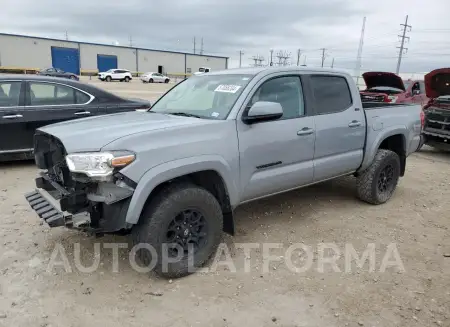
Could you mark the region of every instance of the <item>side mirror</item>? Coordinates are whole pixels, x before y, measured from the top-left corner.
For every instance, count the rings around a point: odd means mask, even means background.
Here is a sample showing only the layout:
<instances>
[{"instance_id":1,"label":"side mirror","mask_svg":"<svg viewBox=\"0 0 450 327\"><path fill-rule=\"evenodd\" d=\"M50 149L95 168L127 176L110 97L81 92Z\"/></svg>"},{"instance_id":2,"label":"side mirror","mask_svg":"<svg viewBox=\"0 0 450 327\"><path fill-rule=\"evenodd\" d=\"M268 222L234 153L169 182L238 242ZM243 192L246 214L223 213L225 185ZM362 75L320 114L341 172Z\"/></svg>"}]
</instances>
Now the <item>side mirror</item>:
<instances>
[{"instance_id":1,"label":"side mirror","mask_svg":"<svg viewBox=\"0 0 450 327\"><path fill-rule=\"evenodd\" d=\"M246 124L251 124L259 122L269 121L278 119L283 116L283 111L282 107L279 103L273 102L261 101L257 101L259 102L254 103L248 111L247 114L242 117L243 122Z\"/></svg>"},{"instance_id":2,"label":"side mirror","mask_svg":"<svg viewBox=\"0 0 450 327\"><path fill-rule=\"evenodd\" d=\"M414 95L419 95L420 94L420 90L415 90L411 93Z\"/></svg>"}]
</instances>

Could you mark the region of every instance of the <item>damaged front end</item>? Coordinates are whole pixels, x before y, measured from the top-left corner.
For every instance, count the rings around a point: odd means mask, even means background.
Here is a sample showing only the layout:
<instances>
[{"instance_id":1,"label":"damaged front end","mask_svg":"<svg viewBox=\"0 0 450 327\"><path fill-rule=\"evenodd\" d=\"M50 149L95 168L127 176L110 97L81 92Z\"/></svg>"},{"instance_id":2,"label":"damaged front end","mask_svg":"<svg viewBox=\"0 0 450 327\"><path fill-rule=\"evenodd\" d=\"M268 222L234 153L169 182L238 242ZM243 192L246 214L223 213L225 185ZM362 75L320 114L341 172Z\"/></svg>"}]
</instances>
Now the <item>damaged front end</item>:
<instances>
[{"instance_id":1,"label":"damaged front end","mask_svg":"<svg viewBox=\"0 0 450 327\"><path fill-rule=\"evenodd\" d=\"M67 154L63 145L58 139L51 135L38 132L35 136L35 158L36 164L42 171L36 181L36 189L25 196L30 205L41 218L51 227L64 226L98 234L116 232L128 229L132 226L127 226L125 219L131 197L136 186L135 182L120 174L120 169L134 161L134 154L128 152L106 153L96 152Z\"/></svg>"}]
</instances>

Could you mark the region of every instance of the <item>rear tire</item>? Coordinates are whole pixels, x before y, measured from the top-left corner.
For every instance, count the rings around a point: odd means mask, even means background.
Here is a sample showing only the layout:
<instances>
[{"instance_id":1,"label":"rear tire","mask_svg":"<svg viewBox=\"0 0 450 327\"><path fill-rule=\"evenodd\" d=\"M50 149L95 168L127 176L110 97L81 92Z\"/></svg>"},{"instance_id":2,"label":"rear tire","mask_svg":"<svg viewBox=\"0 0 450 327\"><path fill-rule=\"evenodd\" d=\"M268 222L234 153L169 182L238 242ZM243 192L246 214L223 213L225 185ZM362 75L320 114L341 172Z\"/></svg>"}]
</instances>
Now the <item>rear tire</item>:
<instances>
[{"instance_id":1,"label":"rear tire","mask_svg":"<svg viewBox=\"0 0 450 327\"><path fill-rule=\"evenodd\" d=\"M143 244L149 245L156 250L157 258L153 258L148 249L139 249L136 254L140 261L147 267L156 262L154 270L158 275L167 278L179 278L190 274L203 265L215 252L221 240L223 224L223 215L220 205L214 196L204 189L195 185L182 183L168 186L146 205L137 224L132 230L132 238L134 245ZM194 254L191 259L185 251L181 259L175 262L169 262L164 266L162 257L163 249L163 244L170 244L174 242L184 242L193 244L198 243L198 247ZM195 216L204 223L197 225ZM197 212L198 214L187 214L187 212ZM193 267L188 266L193 263Z\"/></svg>"},{"instance_id":2,"label":"rear tire","mask_svg":"<svg viewBox=\"0 0 450 327\"><path fill-rule=\"evenodd\" d=\"M149 80L149 83L153 83L154 81L151 77Z\"/></svg>"},{"instance_id":3,"label":"rear tire","mask_svg":"<svg viewBox=\"0 0 450 327\"><path fill-rule=\"evenodd\" d=\"M400 175L400 158L395 152L388 150L380 149L376 154L370 167L360 175L357 178L357 195L359 199L371 204L380 204L384 203L390 199L396 188Z\"/></svg>"},{"instance_id":4,"label":"rear tire","mask_svg":"<svg viewBox=\"0 0 450 327\"><path fill-rule=\"evenodd\" d=\"M75 75L71 75L70 78L72 80L76 80L76 76Z\"/></svg>"},{"instance_id":5,"label":"rear tire","mask_svg":"<svg viewBox=\"0 0 450 327\"><path fill-rule=\"evenodd\" d=\"M166 79L165 82L166 84L169 83L169 79Z\"/></svg>"},{"instance_id":6,"label":"rear tire","mask_svg":"<svg viewBox=\"0 0 450 327\"><path fill-rule=\"evenodd\" d=\"M111 76L108 76L104 79L108 82L111 82L112 79Z\"/></svg>"},{"instance_id":7,"label":"rear tire","mask_svg":"<svg viewBox=\"0 0 450 327\"><path fill-rule=\"evenodd\" d=\"M130 82L130 79L127 75L124 80L126 81L124 82Z\"/></svg>"}]
</instances>

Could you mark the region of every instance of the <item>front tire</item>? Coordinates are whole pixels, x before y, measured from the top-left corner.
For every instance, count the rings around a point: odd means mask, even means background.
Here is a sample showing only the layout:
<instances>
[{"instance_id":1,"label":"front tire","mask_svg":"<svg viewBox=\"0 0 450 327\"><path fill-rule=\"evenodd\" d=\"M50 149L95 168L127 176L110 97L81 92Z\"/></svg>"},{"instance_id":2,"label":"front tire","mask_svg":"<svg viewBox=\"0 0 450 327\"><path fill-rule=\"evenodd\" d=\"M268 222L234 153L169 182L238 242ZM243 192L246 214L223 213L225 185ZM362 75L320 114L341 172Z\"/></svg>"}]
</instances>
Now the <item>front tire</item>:
<instances>
[{"instance_id":1,"label":"front tire","mask_svg":"<svg viewBox=\"0 0 450 327\"><path fill-rule=\"evenodd\" d=\"M165 82L167 85L169 83L169 79L166 79Z\"/></svg>"},{"instance_id":2,"label":"front tire","mask_svg":"<svg viewBox=\"0 0 450 327\"><path fill-rule=\"evenodd\" d=\"M151 77L149 80L149 83L153 83L154 81Z\"/></svg>"},{"instance_id":3,"label":"front tire","mask_svg":"<svg viewBox=\"0 0 450 327\"><path fill-rule=\"evenodd\" d=\"M130 82L130 79L127 75L124 80L126 81L124 82Z\"/></svg>"},{"instance_id":4,"label":"front tire","mask_svg":"<svg viewBox=\"0 0 450 327\"><path fill-rule=\"evenodd\" d=\"M152 258L151 252L147 249L139 249L136 254L139 259L146 267L156 262L154 270L158 275L167 278L179 278L193 273L196 268L202 267L205 263L215 252L220 242L222 236L223 216L220 205L214 196L203 188L190 184L176 184L167 187L148 203L140 217L139 222L132 230L132 237L134 245L143 244L149 245L156 250L157 258ZM163 250L168 248L162 244L175 244L183 248L183 252L179 252L169 246L169 251ZM194 247L193 258L188 255L189 244ZM167 254L172 255L172 261L166 263ZM179 255L182 259L172 262Z\"/></svg>"},{"instance_id":5,"label":"front tire","mask_svg":"<svg viewBox=\"0 0 450 327\"><path fill-rule=\"evenodd\" d=\"M359 199L371 204L380 204L384 203L390 199L396 188L400 175L400 158L395 152L388 150L380 149L376 154L370 167L360 175L357 178L357 195Z\"/></svg>"},{"instance_id":6,"label":"front tire","mask_svg":"<svg viewBox=\"0 0 450 327\"><path fill-rule=\"evenodd\" d=\"M112 79L111 76L108 76L104 79L108 82L111 82Z\"/></svg>"}]
</instances>

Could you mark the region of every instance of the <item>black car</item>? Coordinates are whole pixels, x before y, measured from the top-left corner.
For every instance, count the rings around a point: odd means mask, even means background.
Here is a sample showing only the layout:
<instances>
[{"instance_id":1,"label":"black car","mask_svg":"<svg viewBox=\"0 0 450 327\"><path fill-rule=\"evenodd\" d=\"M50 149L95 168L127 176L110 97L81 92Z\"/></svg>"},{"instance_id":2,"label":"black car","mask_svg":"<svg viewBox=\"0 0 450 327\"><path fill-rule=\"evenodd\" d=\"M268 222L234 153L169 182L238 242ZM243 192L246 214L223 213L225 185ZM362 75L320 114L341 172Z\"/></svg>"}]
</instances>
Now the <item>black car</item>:
<instances>
[{"instance_id":1,"label":"black car","mask_svg":"<svg viewBox=\"0 0 450 327\"><path fill-rule=\"evenodd\" d=\"M145 110L150 108L150 101L135 99L125 99L88 84L66 79L33 75L0 75L0 161L27 159L32 158L33 142L35 130L42 126L63 121L92 116L138 110Z\"/></svg>"},{"instance_id":2,"label":"black car","mask_svg":"<svg viewBox=\"0 0 450 327\"><path fill-rule=\"evenodd\" d=\"M74 80L79 80L79 77L75 74L68 72L66 72L60 69L56 68L47 68L42 70L37 73L39 75L49 76L56 77L66 78Z\"/></svg>"}]
</instances>

